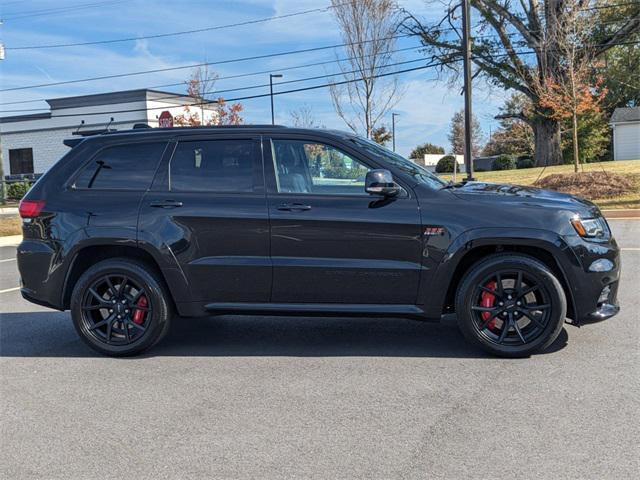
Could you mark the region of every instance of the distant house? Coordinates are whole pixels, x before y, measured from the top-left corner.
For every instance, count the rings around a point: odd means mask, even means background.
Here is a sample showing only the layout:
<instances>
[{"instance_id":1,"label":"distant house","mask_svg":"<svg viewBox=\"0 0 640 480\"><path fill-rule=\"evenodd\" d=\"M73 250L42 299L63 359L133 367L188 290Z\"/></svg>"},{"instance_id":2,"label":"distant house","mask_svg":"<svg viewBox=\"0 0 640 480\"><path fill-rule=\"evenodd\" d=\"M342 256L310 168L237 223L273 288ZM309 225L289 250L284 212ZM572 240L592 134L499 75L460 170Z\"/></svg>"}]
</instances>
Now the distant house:
<instances>
[{"instance_id":1,"label":"distant house","mask_svg":"<svg viewBox=\"0 0 640 480\"><path fill-rule=\"evenodd\" d=\"M446 155L439 154L424 154L422 161L417 160L413 160L414 162L426 167L429 171L434 172L437 164L440 159ZM474 169L478 171L488 171L492 169L493 161L497 156L492 157L478 157L474 159ZM466 172L466 168L463 155L455 155L459 168L459 172Z\"/></svg>"},{"instance_id":2,"label":"distant house","mask_svg":"<svg viewBox=\"0 0 640 480\"><path fill-rule=\"evenodd\" d=\"M446 155L440 154L424 154L422 162L418 161L413 161L423 166L428 170L435 173L435 168L439 160ZM459 168L461 172L465 170L464 159L464 155L455 155Z\"/></svg>"},{"instance_id":3,"label":"distant house","mask_svg":"<svg viewBox=\"0 0 640 480\"><path fill-rule=\"evenodd\" d=\"M616 108L611 118L610 123L613 130L613 150L614 160L640 160L640 107L626 107L624 108Z\"/></svg>"},{"instance_id":4,"label":"distant house","mask_svg":"<svg viewBox=\"0 0 640 480\"><path fill-rule=\"evenodd\" d=\"M0 128L3 168L7 178L31 178L43 173L69 150L63 143L64 139L79 135L126 129L130 129L136 124L140 123L155 127L159 127L163 117L174 117L184 113L184 107L195 103L194 98L170 92L145 89L123 91L50 99L46 100L49 106L48 111L39 113L4 117L0 117ZM217 114L213 105L204 107L207 120Z\"/></svg>"}]
</instances>

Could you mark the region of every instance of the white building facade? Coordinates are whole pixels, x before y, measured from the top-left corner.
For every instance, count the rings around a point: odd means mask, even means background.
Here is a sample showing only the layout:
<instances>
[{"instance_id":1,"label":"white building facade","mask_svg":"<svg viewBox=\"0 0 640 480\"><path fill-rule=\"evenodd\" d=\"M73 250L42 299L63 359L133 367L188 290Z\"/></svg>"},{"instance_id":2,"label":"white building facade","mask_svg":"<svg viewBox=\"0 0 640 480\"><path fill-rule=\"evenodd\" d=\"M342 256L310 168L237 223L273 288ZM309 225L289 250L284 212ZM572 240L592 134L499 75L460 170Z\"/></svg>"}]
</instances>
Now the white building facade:
<instances>
[{"instance_id":1,"label":"white building facade","mask_svg":"<svg viewBox=\"0 0 640 480\"><path fill-rule=\"evenodd\" d=\"M640 160L640 107L629 107L627 108L616 108L613 113L610 122L613 132L613 148L614 160Z\"/></svg>"},{"instance_id":2,"label":"white building facade","mask_svg":"<svg viewBox=\"0 0 640 480\"><path fill-rule=\"evenodd\" d=\"M3 173L7 176L42 174L70 149L62 143L64 139L110 130L123 130L130 129L137 124L146 124L152 127L159 127L159 116L164 112L169 112L174 117L185 114L185 106L191 105L191 112L197 112L201 116L200 106L193 107L194 100L190 97L168 92L144 89L52 99L46 100L50 108L49 112L7 117L0 117L0 143L2 150ZM204 107L204 116L207 121L217 116L213 105Z\"/></svg>"}]
</instances>

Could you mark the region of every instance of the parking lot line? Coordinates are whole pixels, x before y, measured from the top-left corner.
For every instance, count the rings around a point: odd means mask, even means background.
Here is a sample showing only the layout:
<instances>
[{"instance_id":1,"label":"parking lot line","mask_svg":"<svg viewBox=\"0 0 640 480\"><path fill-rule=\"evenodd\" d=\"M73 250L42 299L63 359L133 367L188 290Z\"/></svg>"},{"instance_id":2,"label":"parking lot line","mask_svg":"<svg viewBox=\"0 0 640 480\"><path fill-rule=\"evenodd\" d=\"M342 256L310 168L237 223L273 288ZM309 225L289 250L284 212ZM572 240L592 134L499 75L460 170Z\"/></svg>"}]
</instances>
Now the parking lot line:
<instances>
[{"instance_id":1,"label":"parking lot line","mask_svg":"<svg viewBox=\"0 0 640 480\"><path fill-rule=\"evenodd\" d=\"M7 293L14 291L20 290L20 287L16 287L12 288L0 290L0 294Z\"/></svg>"},{"instance_id":2,"label":"parking lot line","mask_svg":"<svg viewBox=\"0 0 640 480\"><path fill-rule=\"evenodd\" d=\"M8 262L10 261L14 261L17 259L15 258L11 258L7 259L0 259L0 263Z\"/></svg>"}]
</instances>

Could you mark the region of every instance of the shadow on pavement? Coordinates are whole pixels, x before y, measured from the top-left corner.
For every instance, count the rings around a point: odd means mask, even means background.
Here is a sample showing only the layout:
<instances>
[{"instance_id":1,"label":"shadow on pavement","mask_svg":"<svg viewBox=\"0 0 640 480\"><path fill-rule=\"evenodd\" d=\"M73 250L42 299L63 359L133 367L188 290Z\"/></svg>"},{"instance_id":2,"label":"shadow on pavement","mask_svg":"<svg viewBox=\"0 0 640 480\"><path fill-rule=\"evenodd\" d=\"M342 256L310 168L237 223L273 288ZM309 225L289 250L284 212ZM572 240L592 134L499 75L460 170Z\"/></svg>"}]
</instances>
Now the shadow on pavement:
<instances>
[{"instance_id":1,"label":"shadow on pavement","mask_svg":"<svg viewBox=\"0 0 640 480\"><path fill-rule=\"evenodd\" d=\"M224 316L202 318L174 319L171 330L163 342L150 350L144 357L167 356L298 356L303 357L346 356L492 358L468 345L455 326L401 319L357 318L320 318ZM80 341L73 327L68 313L55 312L0 313L0 357L99 357ZM562 349L567 343L567 333L564 328L559 337L545 353L551 353Z\"/></svg>"}]
</instances>

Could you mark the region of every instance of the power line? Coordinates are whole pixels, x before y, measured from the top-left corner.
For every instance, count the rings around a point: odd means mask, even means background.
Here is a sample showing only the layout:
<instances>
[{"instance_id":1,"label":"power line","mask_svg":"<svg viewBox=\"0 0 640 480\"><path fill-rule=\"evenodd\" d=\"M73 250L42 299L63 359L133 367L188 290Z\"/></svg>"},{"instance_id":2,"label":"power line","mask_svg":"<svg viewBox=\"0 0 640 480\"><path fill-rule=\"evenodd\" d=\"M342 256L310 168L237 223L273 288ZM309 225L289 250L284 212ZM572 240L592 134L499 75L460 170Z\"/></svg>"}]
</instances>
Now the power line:
<instances>
[{"instance_id":1,"label":"power line","mask_svg":"<svg viewBox=\"0 0 640 480\"><path fill-rule=\"evenodd\" d=\"M120 110L86 113L64 114L56 115L56 118L100 115L111 114L140 112L145 111L162 110L167 108L166 105L161 107L156 107ZM284 91L273 92L273 96L306 91L357 82L363 80L363 77L357 78L307 87L303 87ZM448 63L452 63L451 60L446 62L439 62L413 68L384 73L367 77L368 78L378 78L406 73L434 67ZM225 99L225 102L234 102L259 98L270 97L270 93ZM198 106L203 105L216 104L218 101L204 101L190 106Z\"/></svg>"},{"instance_id":2,"label":"power line","mask_svg":"<svg viewBox=\"0 0 640 480\"><path fill-rule=\"evenodd\" d=\"M343 57L326 61L310 63L275 69L264 70L225 76L220 76L216 78L216 81L242 78L277 72L282 72L318 66L332 64L338 62L349 61L360 57ZM32 103L46 101L45 97L39 99L35 99L19 101L3 102L0 105L10 105ZM143 87L141 88L153 89L178 86L185 86L185 81L180 82ZM423 46L413 46L389 51L388 53L398 53L413 50L423 49ZM370 57L374 55L367 55L365 58ZM23 111L27 110L19 110Z\"/></svg>"},{"instance_id":3,"label":"power line","mask_svg":"<svg viewBox=\"0 0 640 480\"><path fill-rule=\"evenodd\" d=\"M277 86L303 82L325 78L331 78L342 75L348 75L358 73L360 70L353 70L349 71L341 71L328 74L314 76L278 82ZM270 83L263 83L265 84L260 84L234 88L201 92L202 95L218 95L224 93L236 92L269 87ZM392 67L426 61L429 59L419 58L385 65L378 67L384 69ZM0 114L7 113L43 111L43 108L38 108L34 109L27 109L5 110L0 112ZM175 94L163 97L159 97L152 99L156 101L169 99L173 99L177 96L182 94Z\"/></svg>"},{"instance_id":4,"label":"power line","mask_svg":"<svg viewBox=\"0 0 640 480\"><path fill-rule=\"evenodd\" d=\"M93 2L95 3L72 5L63 7L35 10L24 12L13 12L2 18L3 21L8 20L13 20L23 18L27 18L46 15L54 15L60 13L65 13L76 10L81 10L109 5L124 3L125 0L110 0L112 1Z\"/></svg>"},{"instance_id":5,"label":"power line","mask_svg":"<svg viewBox=\"0 0 640 480\"><path fill-rule=\"evenodd\" d=\"M359 42L353 42L296 50L292 50L281 52L230 59L212 62L204 62L196 64L162 68L142 71L93 77L63 81L0 89L0 92L23 90L29 89L88 82L92 81L135 76L171 71L194 68L205 66L226 64L277 57L324 50L342 47L359 43L367 43L389 39L394 39L412 36L412 34L404 34L381 38L367 40Z\"/></svg>"},{"instance_id":6,"label":"power line","mask_svg":"<svg viewBox=\"0 0 640 480\"><path fill-rule=\"evenodd\" d=\"M278 85L302 82L322 78L330 78L336 76L347 74L357 73L357 70L345 72L338 72L331 74L322 75L280 82ZM248 86L222 90L215 90L208 92L204 92L204 94L216 94L247 90L257 88L264 88L270 84L260 84L258 85ZM387 65L386 67L395 66L427 60L433 60L437 56L432 56L427 59L416 59ZM10 113L36 111L41 111L44 109L18 109L16 110L7 110L0 112L0 114L5 113ZM518 51L512 52L518 55L525 55L536 54L536 49L526 51ZM256 96L244 97L236 99L225 99L225 102L247 99L258 98L261 96ZM613 45L624 45L639 44L640 41L632 41L628 42L618 42ZM97 112L94 114L109 113L121 113L129 111L135 112L140 110L135 109L131 110L108 112ZM177 95L182 95L177 93L169 96L156 98L155 100L172 99ZM198 105L216 103L216 100L198 103ZM496 58L509 56L508 53L494 55ZM433 66L445 65L452 62L445 61ZM76 114L79 116L92 114ZM600 45L591 45L588 47L594 47ZM482 57L472 57L473 60ZM369 78L378 78L376 75ZM362 80L362 78L353 80L356 81ZM69 115L56 115L56 117L63 116ZM140 109L144 111L149 109ZM386 74L382 75L379 76L386 76Z\"/></svg>"},{"instance_id":7,"label":"power line","mask_svg":"<svg viewBox=\"0 0 640 480\"><path fill-rule=\"evenodd\" d=\"M62 114L56 115L56 118L100 115L108 114L127 113L145 111L149 111L167 109L166 105L161 107L156 107L133 109L84 113L66 114ZM335 82L331 82L324 84L287 90L283 91L273 92L273 95L280 95L300 92L352 83L364 80L362 77ZM366 78L378 78L406 73L446 65L460 60L452 59L450 60L432 63L422 66L374 75ZM227 103L266 97L270 96L270 93L225 99ZM535 50L527 51L515 51L516 54L523 55L536 54ZM217 103L217 100L200 102L194 105L208 105ZM509 55L509 53L495 55L495 57L504 57ZM621 42L625 44L636 44L640 42ZM472 56L472 60L479 58ZM302 79L298 81L303 81L306 79Z\"/></svg>"},{"instance_id":8,"label":"power line","mask_svg":"<svg viewBox=\"0 0 640 480\"><path fill-rule=\"evenodd\" d=\"M6 50L20 50L61 48L69 47L119 43L128 42L146 39L153 39L192 34L224 29L256 24L282 19L314 13L323 13L335 7L328 5L327 7L317 8L286 14L251 20L247 21L201 28L190 30L150 35L106 40L59 44L36 45L12 47L7 47Z\"/></svg>"}]
</instances>

